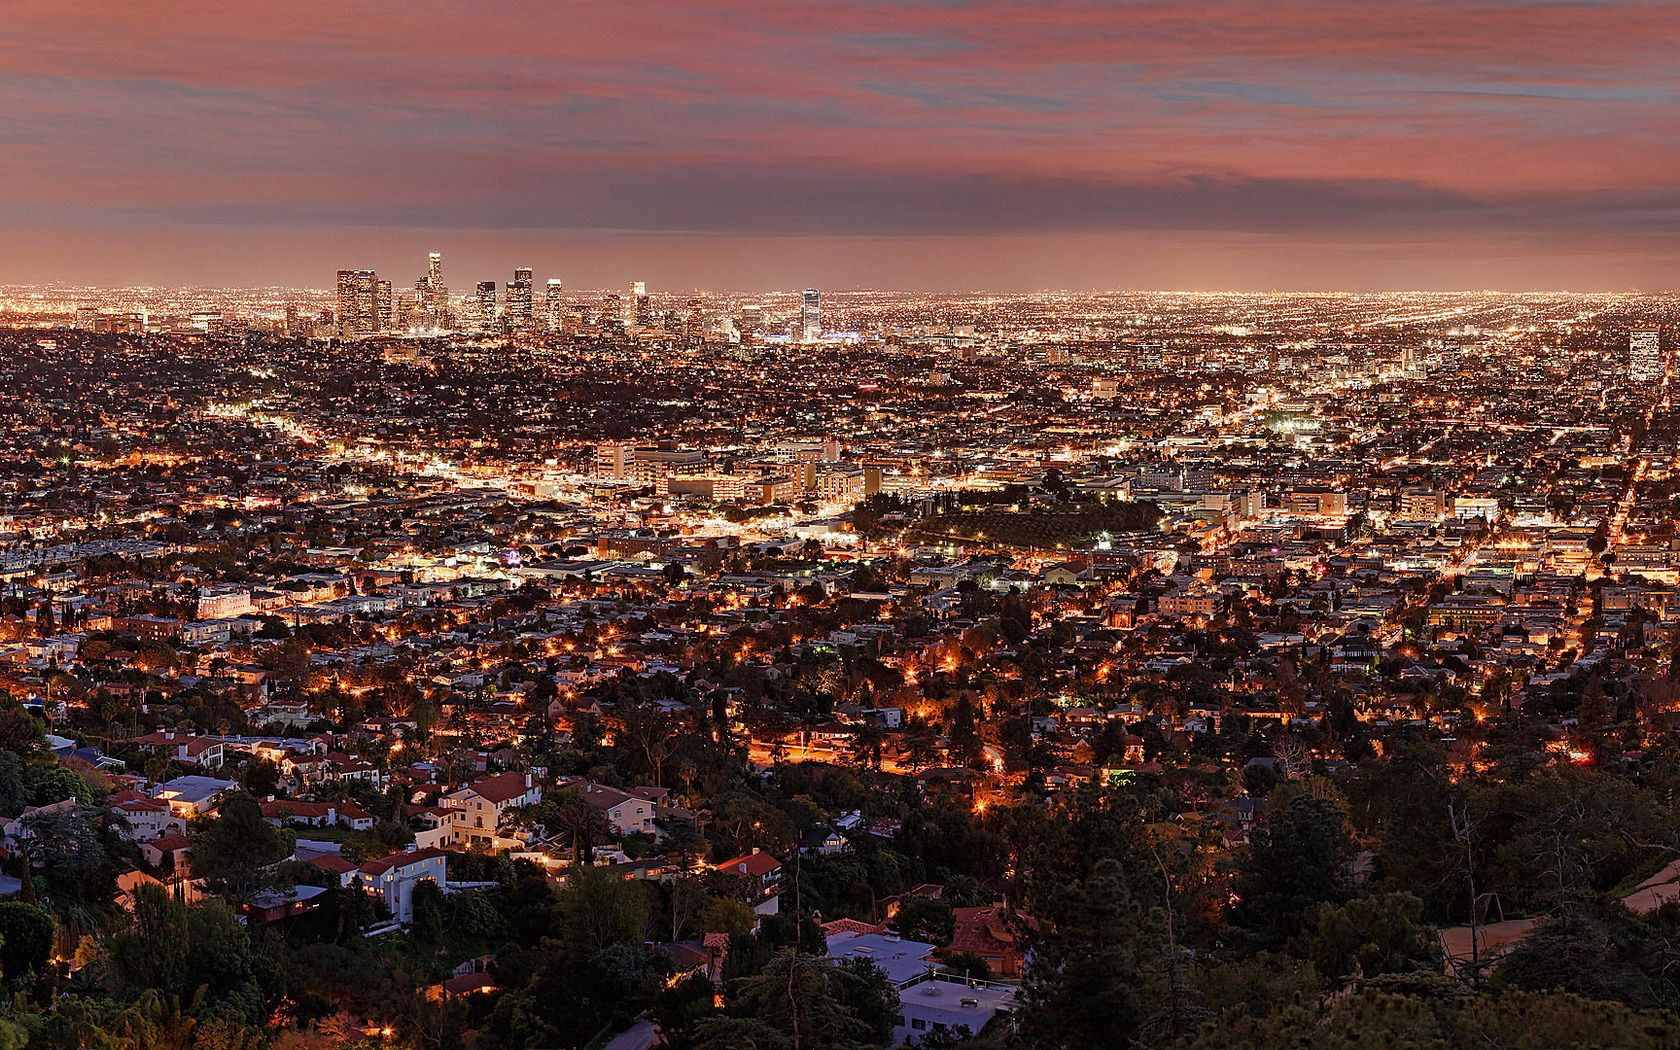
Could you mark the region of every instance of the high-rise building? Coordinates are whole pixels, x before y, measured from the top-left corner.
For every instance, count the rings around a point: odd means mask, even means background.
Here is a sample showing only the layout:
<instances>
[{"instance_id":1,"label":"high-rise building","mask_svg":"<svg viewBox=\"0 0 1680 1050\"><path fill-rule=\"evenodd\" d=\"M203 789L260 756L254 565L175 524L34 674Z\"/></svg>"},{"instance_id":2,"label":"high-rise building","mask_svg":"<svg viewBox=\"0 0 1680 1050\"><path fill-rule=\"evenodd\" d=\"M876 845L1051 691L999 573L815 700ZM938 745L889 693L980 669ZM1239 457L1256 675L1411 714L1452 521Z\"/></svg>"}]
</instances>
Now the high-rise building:
<instances>
[{"instance_id":1,"label":"high-rise building","mask_svg":"<svg viewBox=\"0 0 1680 1050\"><path fill-rule=\"evenodd\" d=\"M507 285L506 311L509 326L518 332L530 329L533 318L533 287L532 270L528 268L517 268L514 272L514 279Z\"/></svg>"},{"instance_id":2,"label":"high-rise building","mask_svg":"<svg viewBox=\"0 0 1680 1050\"><path fill-rule=\"evenodd\" d=\"M697 298L691 298L687 303L682 325L683 338L691 344L698 344L703 341L705 333L705 315L703 311L701 301Z\"/></svg>"},{"instance_id":3,"label":"high-rise building","mask_svg":"<svg viewBox=\"0 0 1680 1050\"><path fill-rule=\"evenodd\" d=\"M367 269L337 271L338 331L341 338L356 338L374 334L379 330L380 296L380 282L375 271Z\"/></svg>"},{"instance_id":4,"label":"high-rise building","mask_svg":"<svg viewBox=\"0 0 1680 1050\"><path fill-rule=\"evenodd\" d=\"M415 311L417 323L426 327L439 328L444 327L448 313L448 288L444 285L441 264L441 252L430 252L428 256L427 272L416 281Z\"/></svg>"},{"instance_id":5,"label":"high-rise building","mask_svg":"<svg viewBox=\"0 0 1680 1050\"><path fill-rule=\"evenodd\" d=\"M405 290L395 293L392 318L390 329L399 332L407 331L424 325L418 301L420 295L419 291Z\"/></svg>"},{"instance_id":6,"label":"high-rise building","mask_svg":"<svg viewBox=\"0 0 1680 1050\"><path fill-rule=\"evenodd\" d=\"M394 316L394 296L392 282L388 280L376 280L376 307L375 332L388 331L393 326Z\"/></svg>"},{"instance_id":7,"label":"high-rise building","mask_svg":"<svg viewBox=\"0 0 1680 1050\"><path fill-rule=\"evenodd\" d=\"M478 282L472 306L473 322L475 330L481 332L493 332L497 322L497 281L492 280Z\"/></svg>"},{"instance_id":8,"label":"high-rise building","mask_svg":"<svg viewBox=\"0 0 1680 1050\"><path fill-rule=\"evenodd\" d=\"M820 340L822 333L820 298L820 292L816 289L805 289L802 296L800 338L802 342L813 343Z\"/></svg>"},{"instance_id":9,"label":"high-rise building","mask_svg":"<svg viewBox=\"0 0 1680 1050\"><path fill-rule=\"evenodd\" d=\"M545 307L545 326L549 332L560 332L563 327L563 319L562 280L557 278L549 278L546 284Z\"/></svg>"},{"instance_id":10,"label":"high-rise building","mask_svg":"<svg viewBox=\"0 0 1680 1050\"><path fill-rule=\"evenodd\" d=\"M627 327L631 325L640 328L650 327L652 321L650 304L644 281L633 281L631 287L631 291L629 304L630 316L627 323Z\"/></svg>"},{"instance_id":11,"label":"high-rise building","mask_svg":"<svg viewBox=\"0 0 1680 1050\"><path fill-rule=\"evenodd\" d=\"M1629 338L1629 366L1628 373L1630 380L1637 382L1654 382L1663 379L1665 374L1665 364L1662 351L1660 332L1654 330L1630 331Z\"/></svg>"}]
</instances>

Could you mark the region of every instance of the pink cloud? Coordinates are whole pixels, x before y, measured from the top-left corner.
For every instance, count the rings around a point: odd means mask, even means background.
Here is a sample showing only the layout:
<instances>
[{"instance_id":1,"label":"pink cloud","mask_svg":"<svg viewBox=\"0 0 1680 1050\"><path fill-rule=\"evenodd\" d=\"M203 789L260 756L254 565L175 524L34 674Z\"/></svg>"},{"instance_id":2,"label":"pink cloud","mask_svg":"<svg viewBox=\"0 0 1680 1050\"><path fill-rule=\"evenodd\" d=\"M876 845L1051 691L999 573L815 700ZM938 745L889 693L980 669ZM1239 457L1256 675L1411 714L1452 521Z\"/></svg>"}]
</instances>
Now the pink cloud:
<instances>
[{"instance_id":1,"label":"pink cloud","mask_svg":"<svg viewBox=\"0 0 1680 1050\"><path fill-rule=\"evenodd\" d=\"M973 186L973 232L989 232L988 215L1043 216L1042 197L1073 186L1115 232L1158 228L1152 217L1105 205L1105 194L1137 193L1170 217L1201 193L1236 232L1272 227L1279 186L1325 185L1323 213L1296 216L1303 229L1356 220L1339 200L1391 199L1421 222L1504 232L1517 223L1585 221L1595 236L1625 240L1639 215L1659 235L1680 223L1661 203L1680 158L1673 116L1680 93L1680 22L1666 3L1235 3L817 3L752 0L712 9L664 0L633 5L411 3L393 10L338 3L113 5L92 20L42 0L14 0L0 24L8 105L0 115L0 197L40 222L61 210L94 209L113 223L236 222L438 224L452 209L486 225L544 221L543 201L585 203L548 212L553 227L578 229L590 207L617 223L636 210L613 186L691 207L693 228L713 229L735 216L753 236L814 220L843 235L885 214L906 223L905 234L961 232L964 208L934 208L940 189ZM765 171L809 188L809 194L766 192ZM914 203L926 196L938 220L918 227ZM646 210L683 229L671 207Z\"/></svg>"}]
</instances>

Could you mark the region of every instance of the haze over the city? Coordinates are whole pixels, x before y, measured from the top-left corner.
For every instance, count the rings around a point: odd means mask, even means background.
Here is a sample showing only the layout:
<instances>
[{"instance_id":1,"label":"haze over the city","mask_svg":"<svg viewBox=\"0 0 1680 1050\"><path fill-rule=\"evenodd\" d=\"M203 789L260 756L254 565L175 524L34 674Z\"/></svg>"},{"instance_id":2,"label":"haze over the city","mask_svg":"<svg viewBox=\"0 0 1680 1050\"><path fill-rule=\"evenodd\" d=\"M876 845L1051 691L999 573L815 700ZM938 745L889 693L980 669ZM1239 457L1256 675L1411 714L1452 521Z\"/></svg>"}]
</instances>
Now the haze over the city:
<instances>
[{"instance_id":1,"label":"haze over the city","mask_svg":"<svg viewBox=\"0 0 1680 1050\"><path fill-rule=\"evenodd\" d=\"M1680 22L1669 3L1183 3L1023 5L1015 3L738 3L716 10L663 2L580 6L418 3L372 13L356 4L109 5L95 17L69 19L62 4L16 0L0 20L5 105L0 117L0 281L323 287L323 271L345 263L389 269L439 246L470 273L528 264L578 287L617 287L633 276L667 288L752 289L801 286L931 289L1662 289L1680 272L1676 105Z\"/></svg>"}]
</instances>

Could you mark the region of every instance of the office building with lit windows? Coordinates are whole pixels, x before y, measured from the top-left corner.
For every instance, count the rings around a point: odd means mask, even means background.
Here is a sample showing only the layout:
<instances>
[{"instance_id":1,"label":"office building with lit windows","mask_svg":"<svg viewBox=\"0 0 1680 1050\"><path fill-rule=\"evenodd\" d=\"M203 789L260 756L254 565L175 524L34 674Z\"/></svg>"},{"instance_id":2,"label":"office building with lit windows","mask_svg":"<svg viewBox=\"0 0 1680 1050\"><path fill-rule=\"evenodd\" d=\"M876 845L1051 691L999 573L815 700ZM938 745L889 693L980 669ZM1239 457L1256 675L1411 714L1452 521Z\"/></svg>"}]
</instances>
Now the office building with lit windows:
<instances>
[{"instance_id":1,"label":"office building with lit windows","mask_svg":"<svg viewBox=\"0 0 1680 1050\"><path fill-rule=\"evenodd\" d=\"M802 296L800 323L800 338L802 342L811 343L819 341L822 334L820 292L816 289L804 289Z\"/></svg>"},{"instance_id":2,"label":"office building with lit windows","mask_svg":"<svg viewBox=\"0 0 1680 1050\"><path fill-rule=\"evenodd\" d=\"M381 300L380 281L375 271L370 269L349 269L337 271L338 334L342 338L356 338L376 334L380 328Z\"/></svg>"},{"instance_id":3,"label":"office building with lit windows","mask_svg":"<svg viewBox=\"0 0 1680 1050\"><path fill-rule=\"evenodd\" d=\"M1660 332L1654 330L1630 331L1628 358L1630 380L1637 382L1653 382L1661 380L1665 374L1665 364L1662 351Z\"/></svg>"}]
</instances>

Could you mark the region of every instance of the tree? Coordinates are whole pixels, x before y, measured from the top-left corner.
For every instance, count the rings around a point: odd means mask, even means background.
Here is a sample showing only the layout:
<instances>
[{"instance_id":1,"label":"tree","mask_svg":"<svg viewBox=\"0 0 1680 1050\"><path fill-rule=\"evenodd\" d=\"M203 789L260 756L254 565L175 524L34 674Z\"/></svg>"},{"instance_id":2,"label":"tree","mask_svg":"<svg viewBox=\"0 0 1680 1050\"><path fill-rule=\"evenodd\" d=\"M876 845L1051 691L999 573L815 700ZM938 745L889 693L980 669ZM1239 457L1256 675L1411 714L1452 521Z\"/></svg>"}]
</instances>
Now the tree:
<instances>
[{"instance_id":1,"label":"tree","mask_svg":"<svg viewBox=\"0 0 1680 1050\"><path fill-rule=\"evenodd\" d=\"M1267 948L1281 946L1298 927L1305 909L1322 902L1342 903L1352 896L1351 864L1354 847L1344 814L1333 802L1303 794L1269 816L1254 833L1249 852L1241 862L1235 886L1237 901L1230 914L1234 929L1251 944Z\"/></svg>"},{"instance_id":2,"label":"tree","mask_svg":"<svg viewBox=\"0 0 1680 1050\"><path fill-rule=\"evenodd\" d=\"M54 942L55 925L51 915L36 905L17 901L0 901L0 974L7 982L14 982L25 975L40 972L46 964Z\"/></svg>"},{"instance_id":3,"label":"tree","mask_svg":"<svg viewBox=\"0 0 1680 1050\"><path fill-rule=\"evenodd\" d=\"M1340 906L1323 902L1305 911L1301 931L1292 943L1292 953L1312 964L1318 972L1330 978L1354 977L1369 978L1388 973L1441 970L1441 949L1434 931L1420 922L1424 902L1408 893L1394 893L1357 898Z\"/></svg>"},{"instance_id":4,"label":"tree","mask_svg":"<svg viewBox=\"0 0 1680 1050\"><path fill-rule=\"evenodd\" d=\"M682 744L684 737L683 728L679 721L663 711L656 703L639 701L622 703L618 713L622 733L640 759L647 774L652 778L654 786L662 787L666 764Z\"/></svg>"},{"instance_id":5,"label":"tree","mask_svg":"<svg viewBox=\"0 0 1680 1050\"><path fill-rule=\"evenodd\" d=\"M1629 916L1624 911L1607 909L1597 912L1567 912L1544 920L1503 959L1495 975L1497 984L1537 991L1565 991L1597 1000L1617 1000L1639 1008L1672 1003L1677 990L1669 974L1674 958L1670 934Z\"/></svg>"},{"instance_id":6,"label":"tree","mask_svg":"<svg viewBox=\"0 0 1680 1050\"><path fill-rule=\"evenodd\" d=\"M531 976L521 979L508 959L498 959L498 983L509 980L518 989L503 996L487 1020L478 1045L486 1048L545 1047L599 1045L610 1032L627 1024L660 993L672 968L668 954L636 943L615 943L595 952L583 952L545 940L538 950L539 961L527 971Z\"/></svg>"},{"instance_id":7,"label":"tree","mask_svg":"<svg viewBox=\"0 0 1680 1050\"><path fill-rule=\"evenodd\" d=\"M423 880L415 886L412 896L413 916L412 933L416 940L423 944L436 947L442 941L445 924L445 902L442 892L432 880Z\"/></svg>"},{"instance_id":8,"label":"tree","mask_svg":"<svg viewBox=\"0 0 1680 1050\"><path fill-rule=\"evenodd\" d=\"M1038 909L1039 926L1026 938L1031 957L1023 980L1022 1028L1029 1036L1068 1050L1087 1050L1128 1045L1143 1021L1145 969L1159 957L1161 945L1156 934L1158 919L1135 898L1117 859L1100 860L1088 878L1045 895Z\"/></svg>"},{"instance_id":9,"label":"tree","mask_svg":"<svg viewBox=\"0 0 1680 1050\"><path fill-rule=\"evenodd\" d=\"M271 1014L280 992L280 969L272 951L259 950L225 901L208 900L189 905L171 898L160 886L142 886L136 893L133 926L111 938L109 946L109 974L114 992L134 1000L152 992L191 1005L188 1010L203 1022L249 1027L262 1026Z\"/></svg>"},{"instance_id":10,"label":"tree","mask_svg":"<svg viewBox=\"0 0 1680 1050\"><path fill-rule=\"evenodd\" d=\"M539 820L550 833L557 835L569 844L573 862L593 863L593 846L610 840L613 829L610 821L604 812L581 795L573 792L556 799L545 800L539 810Z\"/></svg>"},{"instance_id":11,"label":"tree","mask_svg":"<svg viewBox=\"0 0 1680 1050\"><path fill-rule=\"evenodd\" d=\"M126 835L126 824L120 831L115 824L116 819L80 805L63 809L37 810L21 820L25 834L19 837L19 846L30 866L39 871L59 913L64 915L95 906L102 907L114 895L116 874L136 850Z\"/></svg>"},{"instance_id":12,"label":"tree","mask_svg":"<svg viewBox=\"0 0 1680 1050\"><path fill-rule=\"evenodd\" d=\"M948 944L954 934L955 920L952 905L941 899L911 894L900 898L898 911L893 920L893 926L903 937L940 946Z\"/></svg>"},{"instance_id":13,"label":"tree","mask_svg":"<svg viewBox=\"0 0 1680 1050\"><path fill-rule=\"evenodd\" d=\"M260 798L274 795L278 789L281 772L278 764L263 758L253 758L240 769L239 780L242 788L251 795Z\"/></svg>"},{"instance_id":14,"label":"tree","mask_svg":"<svg viewBox=\"0 0 1680 1050\"><path fill-rule=\"evenodd\" d=\"M245 792L230 792L221 800L216 817L200 828L189 851L194 872L203 875L215 891L235 901L246 902L261 890L276 885L279 874L276 867L292 853L293 835L269 823L263 816L257 798Z\"/></svg>"},{"instance_id":15,"label":"tree","mask_svg":"<svg viewBox=\"0 0 1680 1050\"><path fill-rule=\"evenodd\" d=\"M701 912L699 921L705 932L729 933L732 937L746 935L756 923L757 917L751 906L739 901L724 899L712 899Z\"/></svg>"},{"instance_id":16,"label":"tree","mask_svg":"<svg viewBox=\"0 0 1680 1050\"><path fill-rule=\"evenodd\" d=\"M0 749L26 756L36 753L40 748L44 735L43 725L20 706L10 706L0 711Z\"/></svg>"},{"instance_id":17,"label":"tree","mask_svg":"<svg viewBox=\"0 0 1680 1050\"><path fill-rule=\"evenodd\" d=\"M680 940L683 932L697 916L703 914L711 899L703 890L700 880L692 875L682 874L667 882L665 888L665 904L670 923L670 940L674 942Z\"/></svg>"},{"instance_id":18,"label":"tree","mask_svg":"<svg viewBox=\"0 0 1680 1050\"><path fill-rule=\"evenodd\" d=\"M74 771L64 766L55 765L41 769L33 778L32 792L36 806L43 806L71 799L85 805L92 805L93 793L85 780Z\"/></svg>"},{"instance_id":19,"label":"tree","mask_svg":"<svg viewBox=\"0 0 1680 1050\"><path fill-rule=\"evenodd\" d=\"M1388 978L1348 995L1320 1001L1293 1002L1259 1015L1241 1008L1228 1011L1177 1045L1177 1050L1226 1050L1233 1047L1288 1047L1292 1050L1334 1050L1363 1045L1409 1050L1553 1050L1560 1047L1616 1046L1619 1050L1655 1050L1673 1046L1680 1037L1680 1024L1669 1014L1635 1011L1621 1004L1597 1002L1566 993L1507 992L1475 995L1441 977L1397 983Z\"/></svg>"},{"instance_id":20,"label":"tree","mask_svg":"<svg viewBox=\"0 0 1680 1050\"><path fill-rule=\"evenodd\" d=\"M570 949L588 954L613 944L634 942L642 938L648 919L648 902L641 885L620 878L600 867L583 866L573 868L566 886L559 894L558 907L561 937Z\"/></svg>"},{"instance_id":21,"label":"tree","mask_svg":"<svg viewBox=\"0 0 1680 1050\"><path fill-rule=\"evenodd\" d=\"M8 750L0 750L0 816L15 816L31 802L32 794L26 780L24 760L16 753Z\"/></svg>"},{"instance_id":22,"label":"tree","mask_svg":"<svg viewBox=\"0 0 1680 1050\"><path fill-rule=\"evenodd\" d=\"M893 1030L899 1021L901 1005L899 995L884 971L870 959L848 958L835 963L834 993L848 1013L862 1022L864 1043L883 1047L890 1042Z\"/></svg>"},{"instance_id":23,"label":"tree","mask_svg":"<svg viewBox=\"0 0 1680 1050\"><path fill-rule=\"evenodd\" d=\"M839 966L824 959L789 948L776 952L759 973L736 980L726 1016L704 1019L697 1027L696 1050L732 1050L739 1047L760 1050L853 1050L886 1044L899 1009L898 996L873 964L864 959L861 966Z\"/></svg>"},{"instance_id":24,"label":"tree","mask_svg":"<svg viewBox=\"0 0 1680 1050\"><path fill-rule=\"evenodd\" d=\"M965 693L958 696L954 705L949 736L949 751L959 764L967 765L981 754L981 742L974 705L971 699Z\"/></svg>"}]
</instances>

